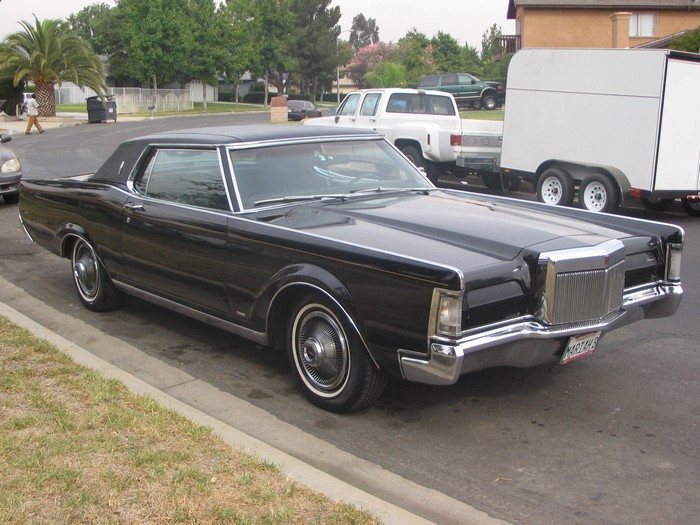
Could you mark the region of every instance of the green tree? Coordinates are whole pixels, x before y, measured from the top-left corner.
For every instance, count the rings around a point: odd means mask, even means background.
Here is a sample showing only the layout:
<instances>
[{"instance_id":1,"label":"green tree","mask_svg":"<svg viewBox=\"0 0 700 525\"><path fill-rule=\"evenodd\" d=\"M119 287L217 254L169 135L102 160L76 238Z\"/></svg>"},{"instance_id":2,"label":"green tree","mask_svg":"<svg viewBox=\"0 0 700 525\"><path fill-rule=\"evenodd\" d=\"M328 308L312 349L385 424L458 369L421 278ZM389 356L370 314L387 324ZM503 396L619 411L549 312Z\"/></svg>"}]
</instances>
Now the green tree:
<instances>
[{"instance_id":1,"label":"green tree","mask_svg":"<svg viewBox=\"0 0 700 525\"><path fill-rule=\"evenodd\" d=\"M381 42L364 47L356 52L347 68L348 75L359 88L366 88L369 86L364 76L377 64L385 61L391 61L396 52L396 46Z\"/></svg>"},{"instance_id":2,"label":"green tree","mask_svg":"<svg viewBox=\"0 0 700 525\"><path fill-rule=\"evenodd\" d=\"M296 25L292 48L289 53L294 55L295 63L295 70L299 77L302 92L311 94L315 100L319 76L330 71L334 71L337 65L337 41L340 30L337 26L341 16L340 7L328 8L332 0L292 0L292 10L296 16Z\"/></svg>"},{"instance_id":3,"label":"green tree","mask_svg":"<svg viewBox=\"0 0 700 525\"><path fill-rule=\"evenodd\" d=\"M384 61L380 63L375 64L365 76L367 82L369 87L376 88L404 87L406 84L406 70L403 65L393 62Z\"/></svg>"},{"instance_id":4,"label":"green tree","mask_svg":"<svg viewBox=\"0 0 700 525\"><path fill-rule=\"evenodd\" d=\"M395 56L393 60L403 65L406 70L406 80L409 85L415 85L422 75L431 73L435 71L435 67L432 54L432 47L429 39L414 28L398 41L398 43Z\"/></svg>"},{"instance_id":5,"label":"green tree","mask_svg":"<svg viewBox=\"0 0 700 525\"><path fill-rule=\"evenodd\" d=\"M487 31L482 34L482 40L481 61L486 62L492 60L498 48L498 40L502 35L502 30L495 22Z\"/></svg>"},{"instance_id":6,"label":"green tree","mask_svg":"<svg viewBox=\"0 0 700 525\"><path fill-rule=\"evenodd\" d=\"M188 15L187 0L119 0L118 9L122 10L124 21L122 29L124 32L127 58L132 74L141 81L152 81L153 89L157 90L158 82L170 82L178 79L186 72L195 52L194 34L195 30L193 21Z\"/></svg>"},{"instance_id":7,"label":"green tree","mask_svg":"<svg viewBox=\"0 0 700 525\"><path fill-rule=\"evenodd\" d=\"M371 18L368 19L361 13L354 17L351 28L349 37L349 41L355 52L362 48L379 42L379 28L376 24L376 20Z\"/></svg>"},{"instance_id":8,"label":"green tree","mask_svg":"<svg viewBox=\"0 0 700 525\"><path fill-rule=\"evenodd\" d=\"M254 58L254 36L248 28L252 14L251 0L228 1L222 14L223 35L221 45L224 52L221 72L224 78L236 86L236 102L238 102L238 87L240 79L246 70L253 69Z\"/></svg>"},{"instance_id":9,"label":"green tree","mask_svg":"<svg viewBox=\"0 0 700 525\"><path fill-rule=\"evenodd\" d=\"M119 28L110 26L112 9L107 3L94 3L71 15L66 19L70 28L75 34L91 44L95 52L99 55L107 55L108 53L110 35L119 30Z\"/></svg>"},{"instance_id":10,"label":"green tree","mask_svg":"<svg viewBox=\"0 0 700 525\"><path fill-rule=\"evenodd\" d=\"M224 40L226 31L223 12L218 10L212 0L189 0L187 13L193 25L193 34L194 44L187 63L186 72L190 79L202 81L203 110L207 111L207 86L218 84L218 73L224 69L225 59L225 47L221 45Z\"/></svg>"},{"instance_id":11,"label":"green tree","mask_svg":"<svg viewBox=\"0 0 700 525\"><path fill-rule=\"evenodd\" d=\"M25 21L20 23L24 30L9 35L0 47L0 73L12 76L14 85L18 86L21 82L31 82L35 84L37 101L40 104L40 116L55 116L55 99L54 86L65 81L70 81L81 87L87 87L102 95L106 93L105 76L101 62L90 45L85 41L70 31L68 24L54 19L39 20L35 18L34 26Z\"/></svg>"},{"instance_id":12,"label":"green tree","mask_svg":"<svg viewBox=\"0 0 700 525\"><path fill-rule=\"evenodd\" d=\"M688 32L676 39L672 41L670 45L671 49L684 51L688 51L696 53L700 53L700 27Z\"/></svg>"},{"instance_id":13,"label":"green tree","mask_svg":"<svg viewBox=\"0 0 700 525\"><path fill-rule=\"evenodd\" d=\"M465 55L464 51L455 38L448 34L439 31L436 36L431 39L433 57L436 70L439 72L460 72L465 70Z\"/></svg>"},{"instance_id":14,"label":"green tree","mask_svg":"<svg viewBox=\"0 0 700 525\"><path fill-rule=\"evenodd\" d=\"M240 8L247 10L247 29L254 45L250 69L256 76L265 78L265 105L268 98L267 88L268 82L275 86L280 94L284 93L288 85L289 77L288 73L292 67L293 63L289 45L290 37L294 32L295 16L291 9L291 0L259 0L245 1L235 0L241 3Z\"/></svg>"}]
</instances>

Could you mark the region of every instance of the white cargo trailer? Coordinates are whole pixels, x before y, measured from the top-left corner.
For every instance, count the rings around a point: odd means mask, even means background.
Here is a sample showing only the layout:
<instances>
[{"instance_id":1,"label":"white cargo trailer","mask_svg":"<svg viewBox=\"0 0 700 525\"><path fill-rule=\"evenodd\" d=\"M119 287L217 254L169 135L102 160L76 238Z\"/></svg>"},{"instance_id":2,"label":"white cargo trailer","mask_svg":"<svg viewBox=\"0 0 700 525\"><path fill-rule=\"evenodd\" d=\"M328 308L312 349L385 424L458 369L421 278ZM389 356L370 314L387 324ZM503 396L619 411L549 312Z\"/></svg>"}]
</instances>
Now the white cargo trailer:
<instances>
[{"instance_id":1,"label":"white cargo trailer","mask_svg":"<svg viewBox=\"0 0 700 525\"><path fill-rule=\"evenodd\" d=\"M532 182L541 201L552 204L571 205L577 198L579 206L592 211L613 211L627 199L641 198L648 207L659 209L667 207L677 198L682 198L687 211L694 215L700 214L700 55L656 49L526 49L514 54L509 69L500 168L501 173L520 176Z\"/></svg>"}]
</instances>

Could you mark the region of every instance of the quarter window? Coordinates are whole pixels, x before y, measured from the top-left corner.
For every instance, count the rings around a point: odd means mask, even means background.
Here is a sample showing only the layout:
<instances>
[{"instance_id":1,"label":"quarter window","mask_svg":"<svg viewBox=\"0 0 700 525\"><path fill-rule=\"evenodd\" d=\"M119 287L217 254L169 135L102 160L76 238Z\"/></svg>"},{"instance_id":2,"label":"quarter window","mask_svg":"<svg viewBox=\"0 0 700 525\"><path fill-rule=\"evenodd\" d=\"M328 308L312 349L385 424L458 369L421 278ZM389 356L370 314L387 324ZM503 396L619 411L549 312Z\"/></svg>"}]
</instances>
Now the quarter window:
<instances>
[{"instance_id":1,"label":"quarter window","mask_svg":"<svg viewBox=\"0 0 700 525\"><path fill-rule=\"evenodd\" d=\"M639 14L634 14L630 17L629 28L629 37L654 37L656 34L656 15L653 13L637 13Z\"/></svg>"},{"instance_id":2,"label":"quarter window","mask_svg":"<svg viewBox=\"0 0 700 525\"><path fill-rule=\"evenodd\" d=\"M194 206L223 210L229 209L227 196L218 159L218 153L214 150L182 149L158 149L153 151L144 167L134 180L134 189L145 197Z\"/></svg>"}]
</instances>

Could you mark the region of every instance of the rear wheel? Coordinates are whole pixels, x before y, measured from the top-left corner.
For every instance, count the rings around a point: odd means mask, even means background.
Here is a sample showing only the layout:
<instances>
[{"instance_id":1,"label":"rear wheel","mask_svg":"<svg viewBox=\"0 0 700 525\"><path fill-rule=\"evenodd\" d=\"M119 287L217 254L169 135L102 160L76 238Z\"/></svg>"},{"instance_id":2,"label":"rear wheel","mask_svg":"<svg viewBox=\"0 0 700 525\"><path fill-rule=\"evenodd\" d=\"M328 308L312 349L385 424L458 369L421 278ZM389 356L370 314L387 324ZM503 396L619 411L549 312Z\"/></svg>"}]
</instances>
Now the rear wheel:
<instances>
[{"instance_id":1,"label":"rear wheel","mask_svg":"<svg viewBox=\"0 0 700 525\"><path fill-rule=\"evenodd\" d=\"M595 212L604 212L608 213L616 210L619 204L619 198L616 190L609 177L599 173L595 173L585 178L581 184L579 190L579 206L587 210Z\"/></svg>"},{"instance_id":2,"label":"rear wheel","mask_svg":"<svg viewBox=\"0 0 700 525\"><path fill-rule=\"evenodd\" d=\"M537 196L539 201L551 205L556 205L569 206L572 204L574 195L574 183L570 175L565 171L559 168L548 168L538 180L537 189Z\"/></svg>"},{"instance_id":3,"label":"rear wheel","mask_svg":"<svg viewBox=\"0 0 700 525\"><path fill-rule=\"evenodd\" d=\"M294 310L289 325L287 346L290 363L311 402L324 409L334 412L340 413L358 410L370 405L380 397L386 384L386 375L374 365L354 328L339 309L323 298L313 295L300 302Z\"/></svg>"},{"instance_id":4,"label":"rear wheel","mask_svg":"<svg viewBox=\"0 0 700 525\"><path fill-rule=\"evenodd\" d=\"M688 215L693 216L700 216L700 201L696 200L690 200L686 198L682 200L682 204Z\"/></svg>"},{"instance_id":5,"label":"rear wheel","mask_svg":"<svg viewBox=\"0 0 700 525\"><path fill-rule=\"evenodd\" d=\"M99 260L92 246L86 240L80 239L74 243L71 258L72 273L75 286L82 303L90 310L100 312L112 310L120 306L123 300L123 293L115 288Z\"/></svg>"},{"instance_id":6,"label":"rear wheel","mask_svg":"<svg viewBox=\"0 0 700 525\"><path fill-rule=\"evenodd\" d=\"M649 197L647 198L642 198L642 204L646 210L661 212L666 211L670 209L675 201L675 199L671 198L659 198Z\"/></svg>"},{"instance_id":7,"label":"rear wheel","mask_svg":"<svg viewBox=\"0 0 700 525\"><path fill-rule=\"evenodd\" d=\"M436 183L439 177L438 169L429 161L424 158L419 148L411 144L401 147L401 151L417 168L422 168L431 182Z\"/></svg>"}]
</instances>

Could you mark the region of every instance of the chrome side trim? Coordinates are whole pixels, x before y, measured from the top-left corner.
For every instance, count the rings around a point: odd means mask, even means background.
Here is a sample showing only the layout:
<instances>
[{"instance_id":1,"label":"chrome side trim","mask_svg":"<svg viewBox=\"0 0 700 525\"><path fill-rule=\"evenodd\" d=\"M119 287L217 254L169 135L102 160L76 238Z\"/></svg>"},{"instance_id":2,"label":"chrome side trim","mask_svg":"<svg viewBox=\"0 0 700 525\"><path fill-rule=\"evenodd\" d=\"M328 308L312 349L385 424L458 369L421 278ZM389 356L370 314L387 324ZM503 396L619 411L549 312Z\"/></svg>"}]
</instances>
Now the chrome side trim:
<instances>
[{"instance_id":1,"label":"chrome side trim","mask_svg":"<svg viewBox=\"0 0 700 525\"><path fill-rule=\"evenodd\" d=\"M114 285L119 289L128 294L134 296L192 318L247 339L264 346L268 345L268 337L266 333L258 332L208 314L143 290L117 280L113 280Z\"/></svg>"},{"instance_id":2,"label":"chrome side trim","mask_svg":"<svg viewBox=\"0 0 700 525\"><path fill-rule=\"evenodd\" d=\"M398 359L402 376L409 381L437 385L447 385L455 383L463 373L490 366L519 366L529 358L531 363L556 362L564 339L574 335L598 331L606 331L635 321L640 318L653 318L670 316L678 309L683 295L682 285L675 283L661 282L634 288L626 291L621 309L596 323L576 323L554 326L544 324L534 318L519 319L509 324L491 325L460 339L432 338L426 354L402 349L398 349ZM533 357L523 356L527 351L537 355ZM483 354L493 354L497 358L490 358Z\"/></svg>"}]
</instances>

